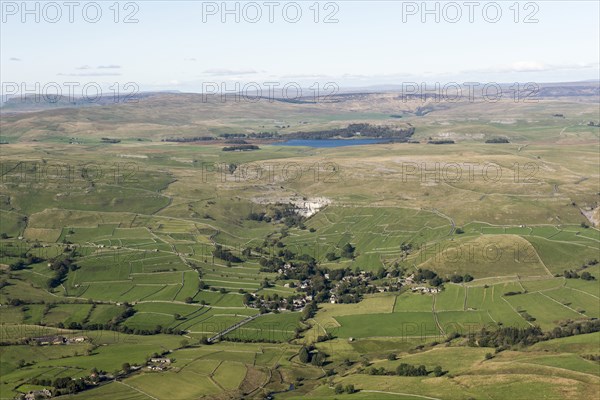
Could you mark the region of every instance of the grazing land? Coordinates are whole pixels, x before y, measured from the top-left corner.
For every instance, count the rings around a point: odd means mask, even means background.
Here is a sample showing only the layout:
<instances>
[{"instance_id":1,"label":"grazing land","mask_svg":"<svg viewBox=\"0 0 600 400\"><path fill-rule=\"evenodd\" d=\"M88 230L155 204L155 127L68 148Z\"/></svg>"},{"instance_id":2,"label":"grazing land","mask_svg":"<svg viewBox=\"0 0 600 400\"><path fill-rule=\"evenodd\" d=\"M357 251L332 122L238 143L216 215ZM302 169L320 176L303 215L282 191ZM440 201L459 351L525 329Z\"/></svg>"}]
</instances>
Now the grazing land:
<instances>
[{"instance_id":1,"label":"grazing land","mask_svg":"<svg viewBox=\"0 0 600 400\"><path fill-rule=\"evenodd\" d=\"M450 104L427 103L427 114L421 100L402 101L395 92L342 95L321 104L295 104L282 101L253 103L201 101L200 95L159 93L145 95L136 103L26 111L10 104L2 114L0 204L0 399L11 399L46 387L68 399L181 400L207 398L344 399L595 398L600 388L600 284L600 189L599 138L597 97L551 96L534 103L463 101ZM283 146L285 138L357 140L359 126L365 136L386 139L383 143L335 147ZM253 146L251 151L222 151L230 135Z\"/></svg>"}]
</instances>

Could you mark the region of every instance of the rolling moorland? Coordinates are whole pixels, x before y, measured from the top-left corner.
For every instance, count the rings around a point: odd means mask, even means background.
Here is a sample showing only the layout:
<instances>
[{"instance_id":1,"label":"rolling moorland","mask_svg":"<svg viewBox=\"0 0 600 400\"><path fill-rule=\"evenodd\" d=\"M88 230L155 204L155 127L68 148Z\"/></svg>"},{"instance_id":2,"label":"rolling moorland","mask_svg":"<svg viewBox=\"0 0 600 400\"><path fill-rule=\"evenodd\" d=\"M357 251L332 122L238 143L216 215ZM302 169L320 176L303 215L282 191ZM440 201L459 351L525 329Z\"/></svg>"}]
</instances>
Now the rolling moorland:
<instances>
[{"instance_id":1,"label":"rolling moorland","mask_svg":"<svg viewBox=\"0 0 600 400\"><path fill-rule=\"evenodd\" d=\"M539 97L491 102L480 98L451 101L401 97L397 92L341 94L317 101L237 101L174 93L147 94L127 104L65 104L61 107L8 102L2 110L0 206L0 398L11 399L42 391L69 399L350 399L557 399L594 398L600 390L600 114L597 84L544 87ZM282 140L315 138L382 139L379 144L327 148L283 145Z\"/></svg>"}]
</instances>

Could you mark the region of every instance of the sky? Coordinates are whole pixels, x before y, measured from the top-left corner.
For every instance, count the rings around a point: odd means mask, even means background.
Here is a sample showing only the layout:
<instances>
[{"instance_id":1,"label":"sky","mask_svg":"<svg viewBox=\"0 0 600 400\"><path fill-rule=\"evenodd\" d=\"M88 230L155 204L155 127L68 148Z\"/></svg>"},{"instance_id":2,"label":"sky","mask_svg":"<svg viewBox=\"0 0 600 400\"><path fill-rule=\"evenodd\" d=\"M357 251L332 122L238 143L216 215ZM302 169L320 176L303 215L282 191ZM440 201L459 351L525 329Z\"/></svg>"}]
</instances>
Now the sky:
<instances>
[{"instance_id":1,"label":"sky","mask_svg":"<svg viewBox=\"0 0 600 400\"><path fill-rule=\"evenodd\" d=\"M295 84L323 88L330 82L344 89L408 83L482 82L558 82L600 79L600 10L598 1L511 1L426 1L296 1L216 2L194 1L79 1L33 2L1 1L0 74L3 94L16 89L59 86L63 90L83 91L84 84L128 91L132 83L139 91L174 90L189 92L210 92L216 87L229 89L255 84L264 88Z\"/></svg>"}]
</instances>

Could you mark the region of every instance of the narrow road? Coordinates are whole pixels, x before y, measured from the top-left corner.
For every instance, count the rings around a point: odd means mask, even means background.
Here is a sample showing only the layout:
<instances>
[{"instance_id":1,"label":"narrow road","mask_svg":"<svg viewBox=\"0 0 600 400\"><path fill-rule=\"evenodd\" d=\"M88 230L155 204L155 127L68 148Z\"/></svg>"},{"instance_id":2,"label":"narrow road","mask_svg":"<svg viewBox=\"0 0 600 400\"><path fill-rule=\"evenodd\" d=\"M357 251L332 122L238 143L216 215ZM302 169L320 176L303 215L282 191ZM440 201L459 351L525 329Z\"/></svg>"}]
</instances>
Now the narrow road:
<instances>
[{"instance_id":1,"label":"narrow road","mask_svg":"<svg viewBox=\"0 0 600 400\"><path fill-rule=\"evenodd\" d=\"M363 393L378 393L394 395L403 396L417 397L432 400L440 400L442 399L420 395L409 393L392 392L376 390L361 390L358 392Z\"/></svg>"},{"instance_id":2,"label":"narrow road","mask_svg":"<svg viewBox=\"0 0 600 400\"><path fill-rule=\"evenodd\" d=\"M445 336L446 334L444 330L439 321L438 316L435 309L436 299L437 296L435 295L433 296L432 307L432 312L434 319L435 322L441 334L441 335Z\"/></svg>"}]
</instances>

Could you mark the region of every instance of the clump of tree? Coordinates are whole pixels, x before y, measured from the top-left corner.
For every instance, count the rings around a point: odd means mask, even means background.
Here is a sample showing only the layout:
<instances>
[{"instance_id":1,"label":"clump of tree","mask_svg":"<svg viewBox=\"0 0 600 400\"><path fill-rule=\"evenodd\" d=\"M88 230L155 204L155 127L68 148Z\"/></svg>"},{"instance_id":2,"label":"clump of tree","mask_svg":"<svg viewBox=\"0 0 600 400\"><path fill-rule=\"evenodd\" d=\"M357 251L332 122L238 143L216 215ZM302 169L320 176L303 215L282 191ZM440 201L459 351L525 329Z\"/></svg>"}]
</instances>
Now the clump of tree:
<instances>
[{"instance_id":1,"label":"clump of tree","mask_svg":"<svg viewBox=\"0 0 600 400\"><path fill-rule=\"evenodd\" d=\"M432 286L437 287L443 284L443 281L441 277L439 277L437 273L431 270L419 268L415 274L414 273L414 278L415 282L421 282L419 283L426 282Z\"/></svg>"},{"instance_id":2,"label":"clump of tree","mask_svg":"<svg viewBox=\"0 0 600 400\"><path fill-rule=\"evenodd\" d=\"M247 135L243 133L223 133L219 135L219 136L226 139L236 139L245 138L249 135Z\"/></svg>"},{"instance_id":3,"label":"clump of tree","mask_svg":"<svg viewBox=\"0 0 600 400\"><path fill-rule=\"evenodd\" d=\"M330 262L332 262L337 260L340 258L334 253L336 252L328 252L325 256L326 260Z\"/></svg>"},{"instance_id":4,"label":"clump of tree","mask_svg":"<svg viewBox=\"0 0 600 400\"><path fill-rule=\"evenodd\" d=\"M281 135L277 132L272 132L262 131L260 132L254 132L247 135L247 137L251 138L264 139L268 139L279 138Z\"/></svg>"},{"instance_id":5,"label":"clump of tree","mask_svg":"<svg viewBox=\"0 0 600 400\"><path fill-rule=\"evenodd\" d=\"M475 279L474 278L474 277L467 273L468 274L462 275L451 275L449 279L450 282L454 283L469 282Z\"/></svg>"},{"instance_id":6,"label":"clump of tree","mask_svg":"<svg viewBox=\"0 0 600 400\"><path fill-rule=\"evenodd\" d=\"M313 318L316 313L318 309L317 303L314 301L309 302L304 308L302 312L302 321L305 321L311 318Z\"/></svg>"},{"instance_id":7,"label":"clump of tree","mask_svg":"<svg viewBox=\"0 0 600 400\"><path fill-rule=\"evenodd\" d=\"M257 213L253 212L251 212L246 219L261 222L271 222L271 217L269 216L264 212Z\"/></svg>"},{"instance_id":8,"label":"clump of tree","mask_svg":"<svg viewBox=\"0 0 600 400\"><path fill-rule=\"evenodd\" d=\"M468 336L468 343L470 346L483 347L494 347L498 349L505 349L511 346L530 346L539 342L553 339L591 333L600 331L600 320L596 319L581 321L565 321L551 331L545 332L538 326L522 328L512 327L500 327L494 330L483 329L477 333L473 333Z\"/></svg>"},{"instance_id":9,"label":"clump of tree","mask_svg":"<svg viewBox=\"0 0 600 400\"><path fill-rule=\"evenodd\" d=\"M344 386L341 384L337 384L334 389L334 390L336 394L341 394L345 393L348 394L352 394L356 392L356 390L353 384L349 384L345 386Z\"/></svg>"},{"instance_id":10,"label":"clump of tree","mask_svg":"<svg viewBox=\"0 0 600 400\"><path fill-rule=\"evenodd\" d=\"M42 258L34 255L24 253L19 255L24 259L20 259L14 262L9 265L9 271L18 271L24 269L33 264L39 263L46 260ZM7 256L11 256L8 253Z\"/></svg>"},{"instance_id":11,"label":"clump of tree","mask_svg":"<svg viewBox=\"0 0 600 400\"><path fill-rule=\"evenodd\" d=\"M86 390L90 386L85 379L81 378L75 379L71 377L60 377L53 380L34 378L29 381L29 384L49 387L53 387L54 389L52 392L53 396L58 396L68 394L74 394Z\"/></svg>"},{"instance_id":12,"label":"clump of tree","mask_svg":"<svg viewBox=\"0 0 600 400\"><path fill-rule=\"evenodd\" d=\"M345 258L354 258L354 253L356 249L356 248L349 243L346 243L342 248L341 252L341 256Z\"/></svg>"},{"instance_id":13,"label":"clump of tree","mask_svg":"<svg viewBox=\"0 0 600 400\"><path fill-rule=\"evenodd\" d=\"M259 146L255 145L246 144L242 144L240 145L228 146L223 148L222 151L228 152L233 151L247 151L260 150Z\"/></svg>"},{"instance_id":14,"label":"clump of tree","mask_svg":"<svg viewBox=\"0 0 600 400\"><path fill-rule=\"evenodd\" d=\"M165 138L160 141L165 142L175 142L184 143L189 142L208 141L215 140L215 138L210 136L197 136L193 137L175 137Z\"/></svg>"},{"instance_id":15,"label":"clump of tree","mask_svg":"<svg viewBox=\"0 0 600 400\"><path fill-rule=\"evenodd\" d=\"M401 363L396 369L396 374L399 376L425 376L429 373L424 365L421 365L417 367L406 363Z\"/></svg>"},{"instance_id":16,"label":"clump of tree","mask_svg":"<svg viewBox=\"0 0 600 400\"><path fill-rule=\"evenodd\" d=\"M306 347L304 346L300 349L299 354L299 360L303 363L309 363L311 360L311 355L309 349Z\"/></svg>"},{"instance_id":17,"label":"clump of tree","mask_svg":"<svg viewBox=\"0 0 600 400\"><path fill-rule=\"evenodd\" d=\"M298 357L301 362L306 364L309 363L315 366L319 366L319 367L324 365L326 361L326 355L321 351L315 351L315 347L311 345L312 346L302 346L299 352Z\"/></svg>"},{"instance_id":18,"label":"clump of tree","mask_svg":"<svg viewBox=\"0 0 600 400\"><path fill-rule=\"evenodd\" d=\"M236 256L232 254L230 250L228 249L224 249L222 245L217 244L215 247L215 250L213 250L212 255L216 257L225 261L236 263L242 262L243 260Z\"/></svg>"},{"instance_id":19,"label":"clump of tree","mask_svg":"<svg viewBox=\"0 0 600 400\"><path fill-rule=\"evenodd\" d=\"M74 263L72 258L67 257L62 260L56 260L51 264L50 269L54 272L54 276L47 281L48 288L52 289L57 287L61 285L65 280L70 269L72 271L78 269L78 266Z\"/></svg>"},{"instance_id":20,"label":"clump of tree","mask_svg":"<svg viewBox=\"0 0 600 400\"><path fill-rule=\"evenodd\" d=\"M507 138L495 137L496 138L492 138L485 141L485 143L494 144L506 143L510 143L508 139Z\"/></svg>"},{"instance_id":21,"label":"clump of tree","mask_svg":"<svg viewBox=\"0 0 600 400\"><path fill-rule=\"evenodd\" d=\"M430 140L426 143L431 144L437 145L450 144L455 144L455 141L453 140L449 140L443 139L445 140Z\"/></svg>"},{"instance_id":22,"label":"clump of tree","mask_svg":"<svg viewBox=\"0 0 600 400\"><path fill-rule=\"evenodd\" d=\"M380 125L374 125L366 123L357 123L355 124L350 124L346 127L342 128L327 130L307 132L298 132L290 133L287 137L295 139L328 139L336 137L348 138L355 137L359 134L362 137L394 139L394 141L407 141L415 132L415 127L401 128L396 126Z\"/></svg>"},{"instance_id":23,"label":"clump of tree","mask_svg":"<svg viewBox=\"0 0 600 400\"><path fill-rule=\"evenodd\" d=\"M580 279L590 281L597 279L587 271L582 272L580 276L576 271L570 270L566 270L563 272L563 276L567 279Z\"/></svg>"},{"instance_id":24,"label":"clump of tree","mask_svg":"<svg viewBox=\"0 0 600 400\"><path fill-rule=\"evenodd\" d=\"M436 366L432 371L428 371L424 365L415 366L410 364L402 363L397 366L395 371L389 371L382 367L377 368L375 367L370 368L368 373L371 375L393 375L410 377L417 376L426 376L432 374L437 377L444 375L448 371L443 371L442 366Z\"/></svg>"},{"instance_id":25,"label":"clump of tree","mask_svg":"<svg viewBox=\"0 0 600 400\"><path fill-rule=\"evenodd\" d=\"M276 203L278 204L271 205L266 212L252 212L248 214L247 219L260 222L282 222L289 228L294 226L303 227L306 218L299 214L296 206L292 204Z\"/></svg>"}]
</instances>

